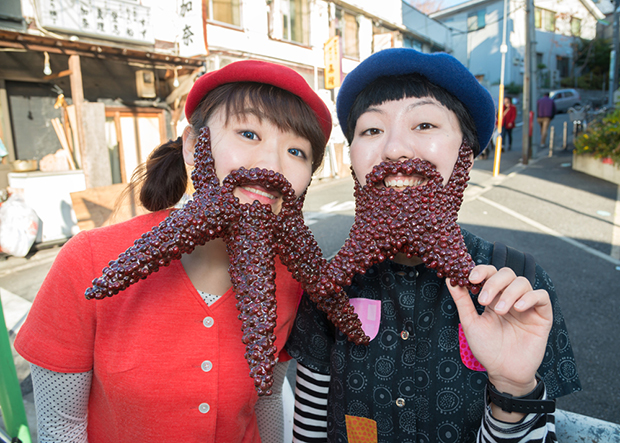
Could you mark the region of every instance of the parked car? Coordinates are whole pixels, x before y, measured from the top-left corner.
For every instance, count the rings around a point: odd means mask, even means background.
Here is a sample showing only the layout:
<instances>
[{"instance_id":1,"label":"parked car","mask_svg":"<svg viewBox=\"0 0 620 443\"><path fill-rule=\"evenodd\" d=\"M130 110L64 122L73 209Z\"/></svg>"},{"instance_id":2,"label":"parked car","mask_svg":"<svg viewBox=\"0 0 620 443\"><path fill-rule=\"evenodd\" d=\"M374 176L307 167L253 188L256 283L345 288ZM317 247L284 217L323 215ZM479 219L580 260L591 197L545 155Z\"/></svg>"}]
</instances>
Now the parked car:
<instances>
[{"instance_id":1,"label":"parked car","mask_svg":"<svg viewBox=\"0 0 620 443\"><path fill-rule=\"evenodd\" d=\"M571 107L575 106L580 104L581 100L580 95L577 90L573 89L562 89L560 90L550 91L550 97L555 101L556 110L558 113L565 112Z\"/></svg>"}]
</instances>

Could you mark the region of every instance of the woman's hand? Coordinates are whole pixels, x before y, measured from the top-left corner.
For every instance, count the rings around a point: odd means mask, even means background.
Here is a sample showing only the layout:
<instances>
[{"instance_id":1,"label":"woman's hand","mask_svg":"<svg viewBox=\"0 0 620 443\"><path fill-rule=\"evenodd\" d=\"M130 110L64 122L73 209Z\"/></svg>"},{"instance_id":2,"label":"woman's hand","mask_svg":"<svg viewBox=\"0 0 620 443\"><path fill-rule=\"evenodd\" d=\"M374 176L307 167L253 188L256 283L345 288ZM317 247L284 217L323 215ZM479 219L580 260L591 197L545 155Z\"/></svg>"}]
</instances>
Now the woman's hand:
<instances>
[{"instance_id":1,"label":"woman's hand","mask_svg":"<svg viewBox=\"0 0 620 443\"><path fill-rule=\"evenodd\" d=\"M452 285L447 280L448 288L457 306L462 327L472 352L477 359L486 369L490 380L500 392L505 392L515 396L522 396L533 390L536 385L535 375L544 357L547 342L553 319L552 307L548 293L544 290L533 290L527 278L517 277L510 267L498 270L490 265L478 265L472 271L468 279L473 283L485 282L478 297L478 302L485 307L483 314L479 315L466 288Z\"/></svg>"}]
</instances>

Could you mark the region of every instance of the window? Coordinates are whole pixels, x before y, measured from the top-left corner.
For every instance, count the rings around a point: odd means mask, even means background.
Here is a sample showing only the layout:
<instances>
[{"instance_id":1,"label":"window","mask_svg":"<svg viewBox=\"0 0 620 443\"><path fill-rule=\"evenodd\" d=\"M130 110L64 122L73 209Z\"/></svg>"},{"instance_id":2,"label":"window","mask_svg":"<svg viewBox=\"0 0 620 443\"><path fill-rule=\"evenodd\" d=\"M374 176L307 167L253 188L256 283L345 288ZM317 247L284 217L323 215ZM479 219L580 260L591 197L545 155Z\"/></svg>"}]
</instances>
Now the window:
<instances>
[{"instance_id":1,"label":"window","mask_svg":"<svg viewBox=\"0 0 620 443\"><path fill-rule=\"evenodd\" d=\"M485 24L486 9L482 9L468 14L467 25L468 31L475 31L481 29L485 27L486 23Z\"/></svg>"},{"instance_id":2,"label":"window","mask_svg":"<svg viewBox=\"0 0 620 443\"><path fill-rule=\"evenodd\" d=\"M403 46L408 48L412 48L421 52L422 52L422 43L409 36L405 36L403 40Z\"/></svg>"},{"instance_id":3,"label":"window","mask_svg":"<svg viewBox=\"0 0 620 443\"><path fill-rule=\"evenodd\" d=\"M547 10L540 8L535 8L535 29L542 29L549 32L555 32L556 28L556 16L555 12Z\"/></svg>"},{"instance_id":4,"label":"window","mask_svg":"<svg viewBox=\"0 0 620 443\"><path fill-rule=\"evenodd\" d=\"M571 19L571 34L574 36L580 36L581 30L581 19L573 17Z\"/></svg>"},{"instance_id":5,"label":"window","mask_svg":"<svg viewBox=\"0 0 620 443\"><path fill-rule=\"evenodd\" d=\"M240 17L240 0L208 0L208 11L207 9L208 19L237 26L241 26Z\"/></svg>"},{"instance_id":6,"label":"window","mask_svg":"<svg viewBox=\"0 0 620 443\"><path fill-rule=\"evenodd\" d=\"M555 13L551 11L545 11L544 18L544 29L547 31L551 32L555 32L556 27L555 20L556 20Z\"/></svg>"},{"instance_id":7,"label":"window","mask_svg":"<svg viewBox=\"0 0 620 443\"><path fill-rule=\"evenodd\" d=\"M567 57L563 57L557 56L556 61L556 68L559 72L560 78L564 78L569 76L570 68L569 70L570 64L570 59Z\"/></svg>"},{"instance_id":8,"label":"window","mask_svg":"<svg viewBox=\"0 0 620 443\"><path fill-rule=\"evenodd\" d=\"M356 16L344 11L340 8L336 8L336 30L335 28L336 35L340 36L343 42L342 44L344 55L351 58L359 59L359 44L358 33L359 25Z\"/></svg>"},{"instance_id":9,"label":"window","mask_svg":"<svg viewBox=\"0 0 620 443\"><path fill-rule=\"evenodd\" d=\"M131 175L137 166L145 161L153 150L167 139L166 134L166 125L164 111L151 108L116 109L109 106L106 110L105 130L106 134L106 143L108 147L111 163L113 183L126 183L131 179Z\"/></svg>"},{"instance_id":10,"label":"window","mask_svg":"<svg viewBox=\"0 0 620 443\"><path fill-rule=\"evenodd\" d=\"M290 41L305 44L309 44L309 14L310 16L308 0L281 0L281 9L283 24L283 34L282 39Z\"/></svg>"},{"instance_id":11,"label":"window","mask_svg":"<svg viewBox=\"0 0 620 443\"><path fill-rule=\"evenodd\" d=\"M393 47L393 40L394 38L392 32L388 29L382 26L377 26L373 24L373 45L372 47L373 53L384 49Z\"/></svg>"}]
</instances>

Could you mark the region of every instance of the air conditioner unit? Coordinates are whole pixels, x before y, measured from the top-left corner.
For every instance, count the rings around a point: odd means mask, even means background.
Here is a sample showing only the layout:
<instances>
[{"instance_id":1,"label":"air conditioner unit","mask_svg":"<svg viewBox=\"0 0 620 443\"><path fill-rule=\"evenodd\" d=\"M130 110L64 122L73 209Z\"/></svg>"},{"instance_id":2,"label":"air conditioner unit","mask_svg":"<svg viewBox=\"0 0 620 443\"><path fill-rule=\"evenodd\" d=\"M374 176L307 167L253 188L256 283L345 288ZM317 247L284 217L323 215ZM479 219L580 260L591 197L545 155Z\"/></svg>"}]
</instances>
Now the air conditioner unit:
<instances>
[{"instance_id":1,"label":"air conditioner unit","mask_svg":"<svg viewBox=\"0 0 620 443\"><path fill-rule=\"evenodd\" d=\"M156 95L155 78L155 73L150 70L137 70L136 73L136 83L137 93L138 97L143 98L155 98L157 94Z\"/></svg>"}]
</instances>

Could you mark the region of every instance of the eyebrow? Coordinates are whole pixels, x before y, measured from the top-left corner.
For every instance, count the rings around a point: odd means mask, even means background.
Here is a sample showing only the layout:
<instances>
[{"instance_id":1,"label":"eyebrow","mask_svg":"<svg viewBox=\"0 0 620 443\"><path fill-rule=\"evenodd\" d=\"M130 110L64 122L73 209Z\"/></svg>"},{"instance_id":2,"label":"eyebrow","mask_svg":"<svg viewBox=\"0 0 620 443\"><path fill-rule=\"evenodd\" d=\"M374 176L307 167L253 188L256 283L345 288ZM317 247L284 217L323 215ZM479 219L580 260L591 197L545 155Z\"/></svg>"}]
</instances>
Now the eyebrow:
<instances>
[{"instance_id":1,"label":"eyebrow","mask_svg":"<svg viewBox=\"0 0 620 443\"><path fill-rule=\"evenodd\" d=\"M437 105L438 103L437 101L429 98L424 98L411 104L407 106L407 111L410 111L420 106L429 105ZM363 113L369 112L373 112L381 114L385 112L378 108L380 105L375 105L368 108Z\"/></svg>"},{"instance_id":2,"label":"eyebrow","mask_svg":"<svg viewBox=\"0 0 620 443\"><path fill-rule=\"evenodd\" d=\"M426 98L428 99L423 99L419 101L415 102L411 104L407 107L407 111L413 110L414 109L420 106L429 105L436 105L439 103L435 100L430 99Z\"/></svg>"}]
</instances>

